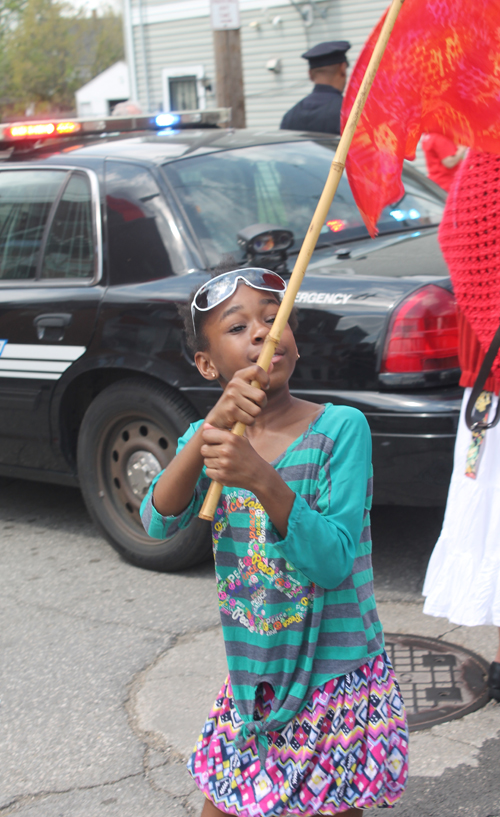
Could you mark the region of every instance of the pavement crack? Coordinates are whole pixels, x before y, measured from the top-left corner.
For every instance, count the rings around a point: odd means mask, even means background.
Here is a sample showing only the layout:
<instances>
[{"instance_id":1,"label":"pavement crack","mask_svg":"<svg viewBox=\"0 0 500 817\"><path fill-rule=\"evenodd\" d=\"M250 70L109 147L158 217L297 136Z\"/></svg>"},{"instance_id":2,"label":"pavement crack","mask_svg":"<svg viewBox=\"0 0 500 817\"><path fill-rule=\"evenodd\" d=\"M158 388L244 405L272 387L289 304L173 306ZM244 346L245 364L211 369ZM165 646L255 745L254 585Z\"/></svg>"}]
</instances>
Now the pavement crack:
<instances>
[{"instance_id":1,"label":"pavement crack","mask_svg":"<svg viewBox=\"0 0 500 817\"><path fill-rule=\"evenodd\" d=\"M30 602L4 593L3 597L9 599L18 606L24 606L35 610L38 612L50 612L68 619L85 622L102 627L113 626L135 631L140 632L152 633L160 637L170 636L167 630L152 627L148 627L131 623L102 619L97 619L91 616L74 613L69 610L62 610L51 605L46 605L35 602Z\"/></svg>"},{"instance_id":2,"label":"pavement crack","mask_svg":"<svg viewBox=\"0 0 500 817\"><path fill-rule=\"evenodd\" d=\"M436 637L436 640L439 640L443 638L447 635L454 632L459 629L460 629L462 625L457 625L455 626Z\"/></svg>"},{"instance_id":3,"label":"pavement crack","mask_svg":"<svg viewBox=\"0 0 500 817\"><path fill-rule=\"evenodd\" d=\"M8 809L17 808L27 803L32 803L44 798L52 796L59 796L79 792L90 791L115 785L124 781L140 777L145 777L144 769L139 772L128 774L109 781L83 786L75 786L64 789L45 790L38 792L22 794L15 797L8 803L0 808L0 814L6 814Z\"/></svg>"},{"instance_id":4,"label":"pavement crack","mask_svg":"<svg viewBox=\"0 0 500 817\"><path fill-rule=\"evenodd\" d=\"M447 735L433 734L431 730L431 737L438 739L443 739L447 741L453 745L456 744L460 744L469 748L479 750L479 747L475 744L469 742L465 740L461 740L455 737L448 737Z\"/></svg>"},{"instance_id":5,"label":"pavement crack","mask_svg":"<svg viewBox=\"0 0 500 817\"><path fill-rule=\"evenodd\" d=\"M192 640L196 636L221 629L219 623L215 625L210 624L195 630L173 634L167 647L159 652L156 657L134 675L128 685L128 693L124 703L129 725L132 732L149 750L157 749L163 752L168 752L170 760L175 757L184 762L186 761L161 739L157 733L153 734L145 731L139 727L137 713L137 697L149 672L173 649Z\"/></svg>"},{"instance_id":6,"label":"pavement crack","mask_svg":"<svg viewBox=\"0 0 500 817\"><path fill-rule=\"evenodd\" d=\"M61 609L51 605L42 604L38 602L31 602L19 598L4 592L1 598L8 599L18 607L23 606L36 610L38 612L49 612L72 620L86 622L100 627L113 626L131 631L153 634L159 637L166 637L174 639L176 644L181 639L189 639L199 634L220 628L220 622L213 624L209 624L193 630L172 632L162 629L153 627L149 627L132 623L103 619L97 619L91 616L79 614L66 609ZM176 645L172 643L167 649L171 648Z\"/></svg>"}]
</instances>

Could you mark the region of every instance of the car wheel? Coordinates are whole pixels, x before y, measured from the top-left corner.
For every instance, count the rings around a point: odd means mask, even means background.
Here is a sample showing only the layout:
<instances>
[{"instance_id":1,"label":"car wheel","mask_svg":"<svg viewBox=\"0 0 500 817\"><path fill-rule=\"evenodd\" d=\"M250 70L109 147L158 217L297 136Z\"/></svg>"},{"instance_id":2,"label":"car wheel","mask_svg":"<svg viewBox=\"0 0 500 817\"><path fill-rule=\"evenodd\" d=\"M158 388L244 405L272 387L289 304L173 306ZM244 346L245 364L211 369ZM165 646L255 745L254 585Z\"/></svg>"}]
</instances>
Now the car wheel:
<instances>
[{"instance_id":1,"label":"car wheel","mask_svg":"<svg viewBox=\"0 0 500 817\"><path fill-rule=\"evenodd\" d=\"M162 571L172 571L185 568L205 560L211 554L211 535L209 523L195 518L188 528L168 540L151 539L144 530L139 515L140 505L153 479L174 457L178 438L192 421L198 419L195 412L182 399L167 387L138 378L119 381L103 390L91 403L84 416L79 433L77 453L78 473L82 493L89 512L98 527L113 547L129 561L144 568Z\"/></svg>"}]
</instances>

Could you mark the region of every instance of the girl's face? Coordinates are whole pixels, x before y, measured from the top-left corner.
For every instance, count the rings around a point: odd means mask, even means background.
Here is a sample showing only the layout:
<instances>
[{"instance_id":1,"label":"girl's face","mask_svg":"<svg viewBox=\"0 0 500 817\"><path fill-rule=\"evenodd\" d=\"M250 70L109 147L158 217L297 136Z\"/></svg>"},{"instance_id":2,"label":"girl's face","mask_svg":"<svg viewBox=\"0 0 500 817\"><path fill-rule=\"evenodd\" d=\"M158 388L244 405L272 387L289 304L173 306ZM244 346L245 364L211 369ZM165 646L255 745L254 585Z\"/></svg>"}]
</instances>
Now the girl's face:
<instances>
[{"instance_id":1,"label":"girl's face","mask_svg":"<svg viewBox=\"0 0 500 817\"><path fill-rule=\"evenodd\" d=\"M203 326L203 332L209 343L207 351L196 353L195 360L199 370L206 379L213 380L216 376L222 383L229 383L236 371L256 363L262 348L265 338L270 330L277 313L280 303L275 293L255 289L241 282L232 296L207 313ZM287 383L295 367L297 356L297 349L292 331L287 324L272 360L273 368L270 377L270 391L280 388Z\"/></svg>"}]
</instances>

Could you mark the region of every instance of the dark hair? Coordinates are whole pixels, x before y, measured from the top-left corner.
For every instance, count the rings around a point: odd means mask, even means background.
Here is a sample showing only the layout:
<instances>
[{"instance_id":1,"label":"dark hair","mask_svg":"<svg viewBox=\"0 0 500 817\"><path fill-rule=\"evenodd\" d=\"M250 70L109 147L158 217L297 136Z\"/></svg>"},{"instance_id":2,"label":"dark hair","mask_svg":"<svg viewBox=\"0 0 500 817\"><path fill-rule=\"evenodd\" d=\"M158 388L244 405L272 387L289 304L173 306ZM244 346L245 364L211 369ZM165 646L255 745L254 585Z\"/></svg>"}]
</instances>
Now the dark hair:
<instances>
[{"instance_id":1,"label":"dark hair","mask_svg":"<svg viewBox=\"0 0 500 817\"><path fill-rule=\"evenodd\" d=\"M190 351L194 354L199 351L206 351L209 345L207 337L203 332L204 322L208 316L208 312L201 312L195 309L194 311L196 328L196 334L194 330L191 308L194 297L199 287L192 291L187 302L178 306L178 311L180 316L183 321L186 343ZM211 270L211 277L214 278L226 272L238 269L239 265L235 258L231 256L226 256L216 267ZM298 327L297 308L293 307L289 322L293 332Z\"/></svg>"},{"instance_id":2,"label":"dark hair","mask_svg":"<svg viewBox=\"0 0 500 817\"><path fill-rule=\"evenodd\" d=\"M194 354L198 351L205 351L208 347L208 340L203 332L203 325L208 313L195 310L194 318L196 326L196 335L194 330L191 306L199 286L191 292L187 303L178 305L178 311L180 316L183 321L186 341L189 350ZM215 278L219 275L237 268L239 264L233 256L224 256L220 263L211 270L211 278Z\"/></svg>"}]
</instances>

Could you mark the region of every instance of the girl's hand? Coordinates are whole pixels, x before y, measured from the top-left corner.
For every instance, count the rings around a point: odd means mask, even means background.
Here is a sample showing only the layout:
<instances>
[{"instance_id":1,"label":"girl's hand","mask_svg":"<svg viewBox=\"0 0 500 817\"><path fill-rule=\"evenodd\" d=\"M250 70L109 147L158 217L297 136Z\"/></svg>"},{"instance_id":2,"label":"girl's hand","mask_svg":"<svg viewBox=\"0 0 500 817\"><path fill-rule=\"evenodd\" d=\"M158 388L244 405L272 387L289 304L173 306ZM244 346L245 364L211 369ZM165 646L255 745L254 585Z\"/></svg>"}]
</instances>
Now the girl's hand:
<instances>
[{"instance_id":1,"label":"girl's hand","mask_svg":"<svg viewBox=\"0 0 500 817\"><path fill-rule=\"evenodd\" d=\"M236 435L227 430L214 427L205 421L202 430L203 443L200 450L206 469L207 475L210 479L229 486L242 488L255 492L266 468L270 468L269 464L257 454L247 439Z\"/></svg>"},{"instance_id":2,"label":"girl's hand","mask_svg":"<svg viewBox=\"0 0 500 817\"><path fill-rule=\"evenodd\" d=\"M208 414L206 420L210 425L223 429L231 428L238 420L246 425L253 425L255 420L267 403L267 398L264 390L268 388L269 382L269 374L256 364L241 370L237 371L226 387L222 395L215 406ZM262 388L256 388L250 384L254 380L259 382Z\"/></svg>"}]
</instances>

